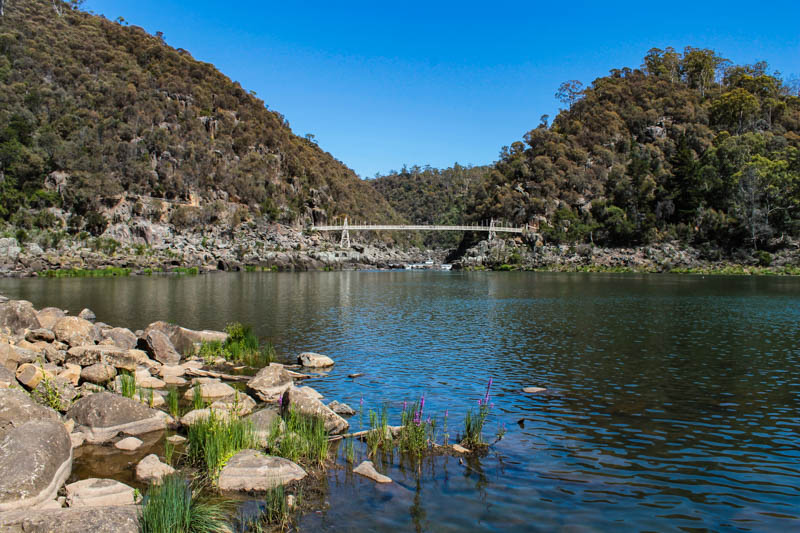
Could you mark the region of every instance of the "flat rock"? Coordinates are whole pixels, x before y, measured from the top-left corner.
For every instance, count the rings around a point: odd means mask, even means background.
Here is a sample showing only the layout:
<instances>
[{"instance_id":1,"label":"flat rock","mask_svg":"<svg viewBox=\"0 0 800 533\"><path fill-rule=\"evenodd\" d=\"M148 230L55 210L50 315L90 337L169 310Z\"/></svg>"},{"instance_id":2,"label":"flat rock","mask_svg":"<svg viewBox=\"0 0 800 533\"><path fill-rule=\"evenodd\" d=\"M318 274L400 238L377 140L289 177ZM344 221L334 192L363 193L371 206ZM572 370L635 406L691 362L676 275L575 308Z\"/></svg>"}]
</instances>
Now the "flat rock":
<instances>
[{"instance_id":1,"label":"flat rock","mask_svg":"<svg viewBox=\"0 0 800 533\"><path fill-rule=\"evenodd\" d=\"M320 400L311 397L305 394L296 392L296 389L289 389L286 394L282 407L284 409L289 409L291 405L299 412L308 415L321 417L324 421L326 431L330 434L345 433L349 427L349 423L322 403Z\"/></svg>"},{"instance_id":2,"label":"flat rock","mask_svg":"<svg viewBox=\"0 0 800 533\"><path fill-rule=\"evenodd\" d=\"M76 364L85 367L100 363L110 365L120 370L135 371L144 354L138 350L128 350L110 345L97 345L92 344L86 345L74 346L67 351L66 363Z\"/></svg>"},{"instance_id":3,"label":"flat rock","mask_svg":"<svg viewBox=\"0 0 800 533\"><path fill-rule=\"evenodd\" d=\"M546 388L530 386L531 387L527 387L523 388L523 392L526 393L531 394L535 394L544 392L547 390Z\"/></svg>"},{"instance_id":4,"label":"flat rock","mask_svg":"<svg viewBox=\"0 0 800 533\"><path fill-rule=\"evenodd\" d=\"M60 319L65 317L66 313L61 309L53 307L47 307L37 312L36 315L41 327L52 331L55 325Z\"/></svg>"},{"instance_id":5,"label":"flat rock","mask_svg":"<svg viewBox=\"0 0 800 533\"><path fill-rule=\"evenodd\" d=\"M328 408L337 414L341 416L352 416L356 414L356 411L346 404L334 400L328 404Z\"/></svg>"},{"instance_id":6,"label":"flat rock","mask_svg":"<svg viewBox=\"0 0 800 533\"><path fill-rule=\"evenodd\" d=\"M323 398L323 395L316 390L309 386L304 386L302 387L293 387L293 391L299 393L304 394L310 397L320 400Z\"/></svg>"},{"instance_id":7,"label":"flat rock","mask_svg":"<svg viewBox=\"0 0 800 533\"><path fill-rule=\"evenodd\" d=\"M15 533L84 533L88 532L107 533L139 533L139 524L138 519L139 507L130 505L109 507L88 507L53 509L30 511L17 511L6 513L0 513L0 531Z\"/></svg>"},{"instance_id":8,"label":"flat rock","mask_svg":"<svg viewBox=\"0 0 800 533\"><path fill-rule=\"evenodd\" d=\"M42 327L37 317L37 315L32 303L24 300L10 300L0 304L0 331L5 331L14 334L14 333L21 334L27 329L37 329Z\"/></svg>"},{"instance_id":9,"label":"flat rock","mask_svg":"<svg viewBox=\"0 0 800 533\"><path fill-rule=\"evenodd\" d=\"M0 512L32 507L56 498L58 490L70 475L72 466L72 443L68 432L63 424L56 420L39 420L26 423L6 433L0 443Z\"/></svg>"},{"instance_id":10,"label":"flat rock","mask_svg":"<svg viewBox=\"0 0 800 533\"><path fill-rule=\"evenodd\" d=\"M39 405L27 394L19 389L0 389L0 438L10 431L23 425L28 422L40 420L49 420L56 421L60 420L58 413L52 409Z\"/></svg>"},{"instance_id":11,"label":"flat rock","mask_svg":"<svg viewBox=\"0 0 800 533\"><path fill-rule=\"evenodd\" d=\"M130 435L137 435L153 431L166 429L171 423L171 419L166 413L144 406L138 401L108 392L99 392L80 399L67 411L67 417L74 420L86 437L87 442L94 443L101 443L108 442L121 432Z\"/></svg>"},{"instance_id":12,"label":"flat rock","mask_svg":"<svg viewBox=\"0 0 800 533\"><path fill-rule=\"evenodd\" d=\"M73 317L67 316L58 320L55 324L52 330L58 340L67 344L72 347L84 345L91 345L96 343L99 339L99 335L96 327L90 322L79 317Z\"/></svg>"},{"instance_id":13,"label":"flat rock","mask_svg":"<svg viewBox=\"0 0 800 533\"><path fill-rule=\"evenodd\" d=\"M334 365L334 361L329 357L321 354L310 352L303 352L298 357L298 363L305 367L318 368L329 367Z\"/></svg>"},{"instance_id":14,"label":"flat rock","mask_svg":"<svg viewBox=\"0 0 800 533\"><path fill-rule=\"evenodd\" d=\"M83 368L80 372L80 377L84 380L95 384L102 385L115 378L117 374L117 371L115 367L111 365L103 363L96 363Z\"/></svg>"},{"instance_id":15,"label":"flat rock","mask_svg":"<svg viewBox=\"0 0 800 533\"><path fill-rule=\"evenodd\" d=\"M285 368L281 364L273 363L259 370L259 371L247 384L248 391L252 393L261 400L267 402L273 402L278 400L284 392L292 386L293 380L291 376Z\"/></svg>"},{"instance_id":16,"label":"flat rock","mask_svg":"<svg viewBox=\"0 0 800 533\"><path fill-rule=\"evenodd\" d=\"M126 328L115 327L102 332L105 339L110 340L113 344L115 346L126 350L136 348L138 341L138 339L135 334Z\"/></svg>"},{"instance_id":17,"label":"flat rock","mask_svg":"<svg viewBox=\"0 0 800 533\"><path fill-rule=\"evenodd\" d=\"M176 350L169 338L162 332L154 329L146 332L142 340L145 351L154 359L165 365L179 365L181 356Z\"/></svg>"},{"instance_id":18,"label":"flat rock","mask_svg":"<svg viewBox=\"0 0 800 533\"><path fill-rule=\"evenodd\" d=\"M166 438L167 441L174 445L182 444L183 443L187 440L186 437L181 436L176 434Z\"/></svg>"},{"instance_id":19,"label":"flat rock","mask_svg":"<svg viewBox=\"0 0 800 533\"><path fill-rule=\"evenodd\" d=\"M119 441L114 444L115 448L125 451L132 451L136 450L142 446L143 441L135 437L128 437Z\"/></svg>"},{"instance_id":20,"label":"flat rock","mask_svg":"<svg viewBox=\"0 0 800 533\"><path fill-rule=\"evenodd\" d=\"M232 416L230 411L222 409L223 410L216 409L204 408L202 409L196 409L187 413L181 417L180 422L183 426L189 426L193 425L199 421L207 419L212 416L212 412L216 418L222 420L229 420Z\"/></svg>"},{"instance_id":21,"label":"flat rock","mask_svg":"<svg viewBox=\"0 0 800 533\"><path fill-rule=\"evenodd\" d=\"M364 461L355 468L354 467L353 472L361 475L379 483L391 483L392 479L378 472L374 467L373 461Z\"/></svg>"},{"instance_id":22,"label":"flat rock","mask_svg":"<svg viewBox=\"0 0 800 533\"><path fill-rule=\"evenodd\" d=\"M455 452L463 454L467 454L471 452L472 451L456 443L452 445L452 448Z\"/></svg>"},{"instance_id":23,"label":"flat rock","mask_svg":"<svg viewBox=\"0 0 800 533\"><path fill-rule=\"evenodd\" d=\"M136 503L135 489L118 481L111 479L88 478L66 485L66 503L70 508L89 507L97 507L123 505L132 505Z\"/></svg>"},{"instance_id":24,"label":"flat rock","mask_svg":"<svg viewBox=\"0 0 800 533\"><path fill-rule=\"evenodd\" d=\"M174 473L175 469L169 465L162 462L156 454L150 454L141 460L136 467L136 479L141 482L146 483L160 483L163 477Z\"/></svg>"},{"instance_id":25,"label":"flat rock","mask_svg":"<svg viewBox=\"0 0 800 533\"><path fill-rule=\"evenodd\" d=\"M232 457L221 471L219 476L218 483L220 490L231 491L266 491L272 488L283 485L289 482L302 479L306 476L306 472L298 465L284 458L266 455L256 450L243 450Z\"/></svg>"},{"instance_id":26,"label":"flat rock","mask_svg":"<svg viewBox=\"0 0 800 533\"><path fill-rule=\"evenodd\" d=\"M215 401L231 397L235 395L237 391L228 384L218 381L201 383L198 386L200 394L204 401L215 402ZM191 401L194 399L195 387L188 388L184 396L185 399Z\"/></svg>"},{"instance_id":27,"label":"flat rock","mask_svg":"<svg viewBox=\"0 0 800 533\"><path fill-rule=\"evenodd\" d=\"M186 372L186 368L181 365L162 365L159 370L159 374L163 379L169 376L180 377L184 376Z\"/></svg>"},{"instance_id":28,"label":"flat rock","mask_svg":"<svg viewBox=\"0 0 800 533\"><path fill-rule=\"evenodd\" d=\"M167 385L182 386L188 383L186 379L182 377L178 376L171 375L167 375L162 378L163 382Z\"/></svg>"}]
</instances>

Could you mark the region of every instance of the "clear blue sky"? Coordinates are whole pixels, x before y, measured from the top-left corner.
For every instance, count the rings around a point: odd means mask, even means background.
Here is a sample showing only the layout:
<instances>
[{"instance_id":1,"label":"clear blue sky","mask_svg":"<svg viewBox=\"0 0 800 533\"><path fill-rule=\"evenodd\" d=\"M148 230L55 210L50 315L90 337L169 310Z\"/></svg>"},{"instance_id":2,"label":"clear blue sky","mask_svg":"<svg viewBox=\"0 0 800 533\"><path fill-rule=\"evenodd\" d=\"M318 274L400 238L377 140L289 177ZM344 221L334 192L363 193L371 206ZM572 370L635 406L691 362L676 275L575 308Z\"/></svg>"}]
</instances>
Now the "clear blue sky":
<instances>
[{"instance_id":1,"label":"clear blue sky","mask_svg":"<svg viewBox=\"0 0 800 533\"><path fill-rule=\"evenodd\" d=\"M724 2L509 2L337 2L165 0L88 0L83 7L114 20L118 15L152 33L162 31L169 45L188 49L196 59L212 63L246 89L255 91L271 109L284 113L296 134L314 133L320 145L365 178L413 163L445 167L455 163L479 165L495 161L501 146L509 144L537 125L542 114L555 115L559 106L553 95L560 82L572 78L588 83L613 68L638 67L648 48L672 46L681 51L685 45L713 48L738 64L764 59L787 77L800 75L800 5L798 1L743 2L735 0Z\"/></svg>"}]
</instances>

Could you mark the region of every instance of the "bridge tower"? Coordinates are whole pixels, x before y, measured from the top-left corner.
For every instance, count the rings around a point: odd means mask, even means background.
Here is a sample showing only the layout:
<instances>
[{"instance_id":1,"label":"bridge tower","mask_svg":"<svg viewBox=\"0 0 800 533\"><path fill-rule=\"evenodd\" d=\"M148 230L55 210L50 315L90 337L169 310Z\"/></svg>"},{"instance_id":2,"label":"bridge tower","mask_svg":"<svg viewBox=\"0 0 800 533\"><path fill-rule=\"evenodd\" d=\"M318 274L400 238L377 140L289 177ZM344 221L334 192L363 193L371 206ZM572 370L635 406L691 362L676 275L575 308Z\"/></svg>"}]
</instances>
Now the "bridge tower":
<instances>
[{"instance_id":1,"label":"bridge tower","mask_svg":"<svg viewBox=\"0 0 800 533\"><path fill-rule=\"evenodd\" d=\"M342 233L340 242L340 246L346 248L350 248L351 245L348 227L348 219L346 216L342 227Z\"/></svg>"}]
</instances>

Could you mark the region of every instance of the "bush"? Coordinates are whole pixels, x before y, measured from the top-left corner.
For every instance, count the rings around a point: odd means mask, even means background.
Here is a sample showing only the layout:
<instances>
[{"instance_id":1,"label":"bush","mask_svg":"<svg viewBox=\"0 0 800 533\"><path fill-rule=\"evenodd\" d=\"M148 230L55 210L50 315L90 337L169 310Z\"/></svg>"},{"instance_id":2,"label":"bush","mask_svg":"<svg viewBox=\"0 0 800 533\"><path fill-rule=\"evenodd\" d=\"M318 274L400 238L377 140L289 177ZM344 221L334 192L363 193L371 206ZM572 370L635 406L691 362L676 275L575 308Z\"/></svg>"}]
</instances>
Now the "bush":
<instances>
[{"instance_id":1,"label":"bush","mask_svg":"<svg viewBox=\"0 0 800 533\"><path fill-rule=\"evenodd\" d=\"M92 211L87 214L85 221L85 228L92 236L99 236L104 232L108 225L108 220L100 213L96 211Z\"/></svg>"}]
</instances>

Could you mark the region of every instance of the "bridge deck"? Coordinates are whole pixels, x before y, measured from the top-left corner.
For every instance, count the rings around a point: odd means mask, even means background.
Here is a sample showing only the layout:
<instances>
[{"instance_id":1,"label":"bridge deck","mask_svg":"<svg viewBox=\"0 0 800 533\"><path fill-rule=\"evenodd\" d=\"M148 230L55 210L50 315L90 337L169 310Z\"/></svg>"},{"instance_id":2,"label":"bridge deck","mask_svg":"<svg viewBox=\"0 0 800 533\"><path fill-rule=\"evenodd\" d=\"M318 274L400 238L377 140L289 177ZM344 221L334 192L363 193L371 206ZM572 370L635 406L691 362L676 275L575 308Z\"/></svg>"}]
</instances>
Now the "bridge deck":
<instances>
[{"instance_id":1,"label":"bridge deck","mask_svg":"<svg viewBox=\"0 0 800 533\"><path fill-rule=\"evenodd\" d=\"M465 225L455 226L433 225L352 225L348 224L340 226L312 226L311 231L341 231L345 230L354 231L364 230L369 231L470 231L508 233L524 233L524 228L483 225L475 226Z\"/></svg>"}]
</instances>

